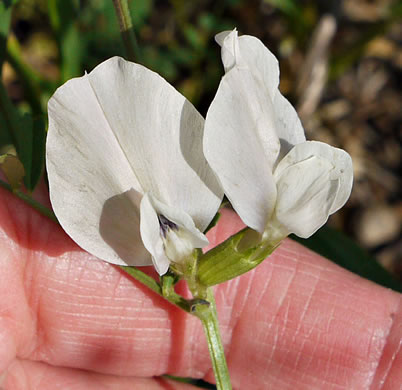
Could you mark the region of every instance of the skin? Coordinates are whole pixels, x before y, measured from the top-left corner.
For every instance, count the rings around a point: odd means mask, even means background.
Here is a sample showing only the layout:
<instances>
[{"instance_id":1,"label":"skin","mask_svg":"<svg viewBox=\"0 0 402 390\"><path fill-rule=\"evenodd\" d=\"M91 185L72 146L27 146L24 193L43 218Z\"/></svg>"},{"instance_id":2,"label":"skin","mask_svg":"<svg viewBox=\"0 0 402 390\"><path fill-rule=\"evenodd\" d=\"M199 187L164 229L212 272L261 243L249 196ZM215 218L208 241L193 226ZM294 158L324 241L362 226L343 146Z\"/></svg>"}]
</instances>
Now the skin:
<instances>
[{"instance_id":1,"label":"skin","mask_svg":"<svg viewBox=\"0 0 402 390\"><path fill-rule=\"evenodd\" d=\"M213 380L207 347L199 321L169 304L131 279L116 267L98 260L82 250L54 223L41 216L11 194L0 188L0 368L2 387L7 390L60 389L88 390L125 389L196 389L192 386L155 378L165 373ZM402 328L401 295L353 275L316 254L289 240L285 240L275 253L253 271L216 288L216 298L227 358L234 389L382 389L397 390L402 382L402 354L401 350ZM212 246L241 228L242 224L233 213L225 212L217 227L208 234ZM37 194L41 202L48 203L46 195Z\"/></svg>"}]
</instances>

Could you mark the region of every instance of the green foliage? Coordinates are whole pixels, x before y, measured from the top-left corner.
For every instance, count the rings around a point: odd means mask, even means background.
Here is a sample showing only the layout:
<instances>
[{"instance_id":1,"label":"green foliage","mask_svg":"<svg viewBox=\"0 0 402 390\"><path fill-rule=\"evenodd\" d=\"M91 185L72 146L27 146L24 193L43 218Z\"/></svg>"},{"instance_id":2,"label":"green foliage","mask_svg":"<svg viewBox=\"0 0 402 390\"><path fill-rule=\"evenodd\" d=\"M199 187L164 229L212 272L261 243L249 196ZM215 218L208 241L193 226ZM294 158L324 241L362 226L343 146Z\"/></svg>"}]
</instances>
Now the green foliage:
<instances>
[{"instance_id":1,"label":"green foliage","mask_svg":"<svg viewBox=\"0 0 402 390\"><path fill-rule=\"evenodd\" d=\"M38 182L41 175L44 159L44 153L45 131L44 122L40 120L34 120L30 114L22 114L14 106L10 100L2 83L0 83L0 148L6 147L11 144L15 147L18 159L21 161L25 171L24 183L27 189L32 191Z\"/></svg>"},{"instance_id":2,"label":"green foliage","mask_svg":"<svg viewBox=\"0 0 402 390\"><path fill-rule=\"evenodd\" d=\"M86 47L86 37L81 35L78 28L79 6L79 1L48 0L48 8L49 18L59 46L61 61L61 82L64 82L73 77L79 76L81 74L83 54Z\"/></svg>"},{"instance_id":3,"label":"green foliage","mask_svg":"<svg viewBox=\"0 0 402 390\"><path fill-rule=\"evenodd\" d=\"M2 72L2 66L5 58L7 38L8 36L11 20L12 6L16 4L19 0L2 0L0 3L0 77Z\"/></svg>"},{"instance_id":4,"label":"green foliage","mask_svg":"<svg viewBox=\"0 0 402 390\"><path fill-rule=\"evenodd\" d=\"M134 27L136 29L143 27L143 26L150 15L152 11L153 4L153 0L136 0L134 1L129 1L129 6Z\"/></svg>"},{"instance_id":5,"label":"green foliage","mask_svg":"<svg viewBox=\"0 0 402 390\"><path fill-rule=\"evenodd\" d=\"M287 15L292 18L299 17L302 15L303 8L295 1L293 0L263 0L267 3L276 8L277 8L283 12Z\"/></svg>"},{"instance_id":6,"label":"green foliage","mask_svg":"<svg viewBox=\"0 0 402 390\"><path fill-rule=\"evenodd\" d=\"M30 176L29 183L29 187L25 181L25 184L28 189L32 191L38 183L42 175L44 167L45 159L46 125L45 120L43 116L33 118L32 124L32 160Z\"/></svg>"}]
</instances>

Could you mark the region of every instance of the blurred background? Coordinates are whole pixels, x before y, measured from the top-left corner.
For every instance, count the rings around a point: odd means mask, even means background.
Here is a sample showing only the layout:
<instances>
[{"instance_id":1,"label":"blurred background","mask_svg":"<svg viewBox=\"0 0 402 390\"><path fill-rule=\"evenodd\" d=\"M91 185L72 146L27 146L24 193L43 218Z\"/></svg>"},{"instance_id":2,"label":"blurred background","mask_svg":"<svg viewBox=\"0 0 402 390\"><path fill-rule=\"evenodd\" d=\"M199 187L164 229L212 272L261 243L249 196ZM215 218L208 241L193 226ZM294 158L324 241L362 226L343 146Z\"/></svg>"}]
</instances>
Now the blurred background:
<instances>
[{"instance_id":1,"label":"blurred background","mask_svg":"<svg viewBox=\"0 0 402 390\"><path fill-rule=\"evenodd\" d=\"M343 209L330 218L329 227L324 228L305 244L353 271L396 289L401 289L402 267L401 137L402 133L401 87L402 75L402 3L390 0L328 0L322 1L270 0L169 0L130 0L129 4L140 51L137 61L162 75L180 91L205 115L223 74L219 46L213 41L216 33L237 28L240 34L253 35L261 39L280 61L281 73L280 90L297 108L309 139L320 140L347 150L353 158L355 179L352 197ZM10 102L17 108L15 115L30 119L32 128L32 176L29 184L25 178L26 188L32 189L43 171L43 143L46 125L46 103L56 88L71 77L80 76L110 56L125 55L112 0L0 0L0 55L1 77ZM6 145L6 127L0 113L0 148ZM376 260L389 272L377 266ZM16 145L17 153L24 146Z\"/></svg>"}]
</instances>

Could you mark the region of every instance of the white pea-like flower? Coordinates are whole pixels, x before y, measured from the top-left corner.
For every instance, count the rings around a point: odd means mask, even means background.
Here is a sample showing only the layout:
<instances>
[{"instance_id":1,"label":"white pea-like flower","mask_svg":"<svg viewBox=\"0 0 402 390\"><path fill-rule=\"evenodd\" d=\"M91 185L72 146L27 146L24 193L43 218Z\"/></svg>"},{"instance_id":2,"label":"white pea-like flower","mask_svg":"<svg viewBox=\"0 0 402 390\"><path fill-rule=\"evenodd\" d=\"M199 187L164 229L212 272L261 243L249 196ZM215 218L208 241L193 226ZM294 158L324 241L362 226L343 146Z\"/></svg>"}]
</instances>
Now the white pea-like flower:
<instances>
[{"instance_id":1,"label":"white pea-like flower","mask_svg":"<svg viewBox=\"0 0 402 390\"><path fill-rule=\"evenodd\" d=\"M320 142L306 141L303 127L295 110L279 90L279 68L277 59L257 38L245 35L238 37L237 31L219 33L215 38L220 45L225 74L207 114L204 135L204 152L208 162L217 175L229 200L245 224L260 233L282 238L291 233L307 239L324 224L330 215L342 207L350 196L353 178L352 160L347 152Z\"/></svg>"},{"instance_id":2,"label":"white pea-like flower","mask_svg":"<svg viewBox=\"0 0 402 390\"><path fill-rule=\"evenodd\" d=\"M208 242L203 232L217 212L223 196L222 190L203 153L202 146L204 120L191 103L161 77L143 66L114 57L97 66L93 71L79 78L72 79L58 89L49 102L49 126L46 149L47 165L51 201L55 214L64 229L79 246L99 258L113 264L143 266L153 264L159 274L165 274L171 262L180 263L190 256L195 248L203 248Z\"/></svg>"}]
</instances>

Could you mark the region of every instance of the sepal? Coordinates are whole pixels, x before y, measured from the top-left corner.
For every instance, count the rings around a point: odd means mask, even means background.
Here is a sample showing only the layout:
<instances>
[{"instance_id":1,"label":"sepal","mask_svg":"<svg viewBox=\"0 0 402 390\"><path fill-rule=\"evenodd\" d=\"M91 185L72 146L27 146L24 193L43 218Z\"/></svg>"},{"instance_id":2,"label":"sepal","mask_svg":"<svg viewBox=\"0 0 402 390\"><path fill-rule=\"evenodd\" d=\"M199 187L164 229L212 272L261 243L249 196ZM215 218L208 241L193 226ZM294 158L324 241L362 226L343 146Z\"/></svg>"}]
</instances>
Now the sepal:
<instances>
[{"instance_id":1,"label":"sepal","mask_svg":"<svg viewBox=\"0 0 402 390\"><path fill-rule=\"evenodd\" d=\"M241 275L253 269L271 254L279 245L282 240L261 240L262 235L255 231L249 228L245 228L229 238L199 258L197 277L199 283L207 287L222 283Z\"/></svg>"}]
</instances>

